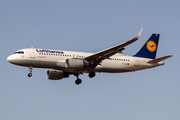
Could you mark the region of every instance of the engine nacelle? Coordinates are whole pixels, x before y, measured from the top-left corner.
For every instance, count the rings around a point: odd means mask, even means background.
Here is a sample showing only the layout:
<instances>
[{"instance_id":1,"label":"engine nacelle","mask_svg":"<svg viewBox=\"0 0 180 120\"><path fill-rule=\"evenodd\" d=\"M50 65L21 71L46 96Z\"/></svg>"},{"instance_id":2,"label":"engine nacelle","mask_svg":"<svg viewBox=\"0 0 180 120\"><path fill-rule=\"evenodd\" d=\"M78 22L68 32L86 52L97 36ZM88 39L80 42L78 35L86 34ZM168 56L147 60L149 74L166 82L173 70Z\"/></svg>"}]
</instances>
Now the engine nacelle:
<instances>
[{"instance_id":1,"label":"engine nacelle","mask_svg":"<svg viewBox=\"0 0 180 120\"><path fill-rule=\"evenodd\" d=\"M57 80L69 77L69 73L57 70L48 70L46 75L48 79L53 80Z\"/></svg>"},{"instance_id":2,"label":"engine nacelle","mask_svg":"<svg viewBox=\"0 0 180 120\"><path fill-rule=\"evenodd\" d=\"M70 58L71 59L66 59L65 64L66 69L67 68L74 69L79 69L84 67L84 63L83 60Z\"/></svg>"}]
</instances>

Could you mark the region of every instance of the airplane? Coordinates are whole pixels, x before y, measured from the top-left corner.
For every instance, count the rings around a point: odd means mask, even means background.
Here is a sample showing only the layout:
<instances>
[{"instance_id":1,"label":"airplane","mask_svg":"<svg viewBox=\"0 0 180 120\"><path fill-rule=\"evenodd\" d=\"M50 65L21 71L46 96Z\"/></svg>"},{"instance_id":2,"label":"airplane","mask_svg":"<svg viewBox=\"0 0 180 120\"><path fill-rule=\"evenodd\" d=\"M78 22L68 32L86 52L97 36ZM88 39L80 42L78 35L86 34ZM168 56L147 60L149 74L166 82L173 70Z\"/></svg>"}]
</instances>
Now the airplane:
<instances>
[{"instance_id":1,"label":"airplane","mask_svg":"<svg viewBox=\"0 0 180 120\"><path fill-rule=\"evenodd\" d=\"M35 68L41 68L52 69L47 71L46 75L48 79L53 80L58 80L69 77L69 75L73 75L77 77L76 81L74 82L78 85L82 83L82 81L79 77L79 75L85 73L89 73L89 77L91 78L95 77L96 73L99 72L112 73L116 73L131 72L146 69L153 68L159 66L164 65L163 59L164 60L173 56L172 55L168 55L163 57L157 58L156 57L156 56L160 34L152 34L150 37L143 46L135 55L131 56L124 56L122 53L126 46L138 40L140 36L143 29L142 27L140 30L134 38L125 42L112 47L101 51L96 53L76 52L72 51L56 50L45 49L33 48L22 49L18 50L7 58L7 61L13 64L21 66L28 67L30 72L27 77L32 77L32 69Z\"/></svg>"}]
</instances>

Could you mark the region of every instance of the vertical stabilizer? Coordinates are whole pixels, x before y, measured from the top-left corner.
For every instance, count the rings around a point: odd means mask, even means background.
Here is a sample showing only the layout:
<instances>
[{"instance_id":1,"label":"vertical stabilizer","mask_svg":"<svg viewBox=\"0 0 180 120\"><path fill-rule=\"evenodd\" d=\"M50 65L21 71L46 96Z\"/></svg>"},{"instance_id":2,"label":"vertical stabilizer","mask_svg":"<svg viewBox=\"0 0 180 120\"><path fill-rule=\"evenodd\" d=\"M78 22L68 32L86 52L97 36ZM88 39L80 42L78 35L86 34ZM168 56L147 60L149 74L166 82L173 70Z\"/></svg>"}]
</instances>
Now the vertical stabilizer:
<instances>
[{"instance_id":1,"label":"vertical stabilizer","mask_svg":"<svg viewBox=\"0 0 180 120\"><path fill-rule=\"evenodd\" d=\"M152 34L151 36L144 45L134 56L137 57L142 57L146 58L155 59L156 57L156 56L158 45L160 34Z\"/></svg>"}]
</instances>

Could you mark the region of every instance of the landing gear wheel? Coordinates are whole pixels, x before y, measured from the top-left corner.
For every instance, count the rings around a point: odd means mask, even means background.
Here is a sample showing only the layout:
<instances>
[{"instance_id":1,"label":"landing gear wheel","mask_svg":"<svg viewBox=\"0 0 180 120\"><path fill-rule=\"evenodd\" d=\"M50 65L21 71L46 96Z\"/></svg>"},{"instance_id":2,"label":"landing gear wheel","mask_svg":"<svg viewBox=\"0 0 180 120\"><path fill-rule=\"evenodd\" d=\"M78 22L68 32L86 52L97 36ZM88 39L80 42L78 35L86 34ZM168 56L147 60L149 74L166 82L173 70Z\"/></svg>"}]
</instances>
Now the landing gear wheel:
<instances>
[{"instance_id":1,"label":"landing gear wheel","mask_svg":"<svg viewBox=\"0 0 180 120\"><path fill-rule=\"evenodd\" d=\"M32 73L30 73L29 72L28 77L31 77L32 75Z\"/></svg>"},{"instance_id":2,"label":"landing gear wheel","mask_svg":"<svg viewBox=\"0 0 180 120\"><path fill-rule=\"evenodd\" d=\"M75 82L77 86L78 85L82 83L82 80L81 79L77 79Z\"/></svg>"},{"instance_id":3,"label":"landing gear wheel","mask_svg":"<svg viewBox=\"0 0 180 120\"><path fill-rule=\"evenodd\" d=\"M89 75L90 78L92 78L96 75L95 72L90 72Z\"/></svg>"}]
</instances>

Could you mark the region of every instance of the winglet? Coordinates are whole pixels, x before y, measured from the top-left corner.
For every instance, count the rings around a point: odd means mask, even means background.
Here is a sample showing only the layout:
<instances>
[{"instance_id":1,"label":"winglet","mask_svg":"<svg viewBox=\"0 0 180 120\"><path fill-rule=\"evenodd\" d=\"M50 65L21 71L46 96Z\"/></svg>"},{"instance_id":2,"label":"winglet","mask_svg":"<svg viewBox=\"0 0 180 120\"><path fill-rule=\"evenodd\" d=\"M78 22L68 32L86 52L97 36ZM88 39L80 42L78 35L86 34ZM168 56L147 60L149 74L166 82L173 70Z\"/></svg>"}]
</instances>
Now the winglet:
<instances>
[{"instance_id":1,"label":"winglet","mask_svg":"<svg viewBox=\"0 0 180 120\"><path fill-rule=\"evenodd\" d=\"M137 39L139 38L142 32L143 28L140 29L140 30L134 38Z\"/></svg>"}]
</instances>

